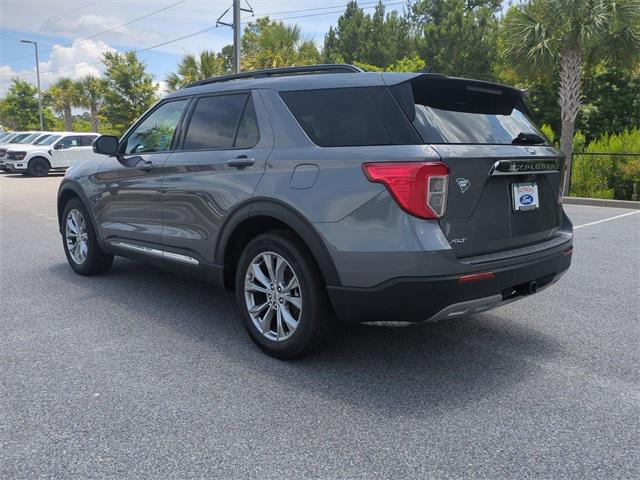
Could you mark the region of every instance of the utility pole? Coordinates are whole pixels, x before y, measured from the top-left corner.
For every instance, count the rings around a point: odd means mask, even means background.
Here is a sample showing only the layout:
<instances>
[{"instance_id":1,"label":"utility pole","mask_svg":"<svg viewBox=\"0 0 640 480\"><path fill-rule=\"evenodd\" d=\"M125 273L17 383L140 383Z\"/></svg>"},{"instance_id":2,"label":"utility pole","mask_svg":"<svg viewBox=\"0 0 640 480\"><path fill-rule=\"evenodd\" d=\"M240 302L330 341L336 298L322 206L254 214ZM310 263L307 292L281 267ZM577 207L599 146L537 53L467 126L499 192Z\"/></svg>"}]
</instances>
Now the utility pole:
<instances>
[{"instance_id":1,"label":"utility pole","mask_svg":"<svg viewBox=\"0 0 640 480\"><path fill-rule=\"evenodd\" d=\"M241 11L240 0L233 0L233 33L234 51L234 55L235 73L240 73L241 69L241 48L240 44L241 38L241 27L240 23L241 19Z\"/></svg>"},{"instance_id":2,"label":"utility pole","mask_svg":"<svg viewBox=\"0 0 640 480\"><path fill-rule=\"evenodd\" d=\"M233 29L234 65L235 73L240 73L241 69L241 12L246 12L251 13L254 17L254 12L247 0L244 1L247 3L248 9L241 6L241 0L233 0L233 5L224 12L216 21L216 27L220 25L228 26ZM231 24L221 21L232 7L233 11L233 23Z\"/></svg>"},{"instance_id":3,"label":"utility pole","mask_svg":"<svg viewBox=\"0 0 640 480\"><path fill-rule=\"evenodd\" d=\"M38 99L39 111L40 131L44 131L42 99L39 66L39 62L38 45L36 41L24 40L20 40L21 43L26 43L33 44L35 48L35 55L36 67L37 79Z\"/></svg>"}]
</instances>

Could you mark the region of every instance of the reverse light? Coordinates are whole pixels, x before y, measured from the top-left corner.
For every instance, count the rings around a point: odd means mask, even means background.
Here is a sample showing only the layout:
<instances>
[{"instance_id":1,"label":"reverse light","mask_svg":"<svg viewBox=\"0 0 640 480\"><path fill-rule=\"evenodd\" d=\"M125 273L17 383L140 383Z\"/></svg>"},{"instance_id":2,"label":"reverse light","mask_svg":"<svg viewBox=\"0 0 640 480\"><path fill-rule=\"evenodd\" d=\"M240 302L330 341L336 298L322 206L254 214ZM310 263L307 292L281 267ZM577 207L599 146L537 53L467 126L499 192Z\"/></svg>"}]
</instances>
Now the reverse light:
<instances>
[{"instance_id":1,"label":"reverse light","mask_svg":"<svg viewBox=\"0 0 640 480\"><path fill-rule=\"evenodd\" d=\"M363 171L370 182L383 183L400 207L408 213L417 217L427 219L437 219L443 216L446 210L449 168L443 162L391 162L387 163L363 163Z\"/></svg>"}]
</instances>

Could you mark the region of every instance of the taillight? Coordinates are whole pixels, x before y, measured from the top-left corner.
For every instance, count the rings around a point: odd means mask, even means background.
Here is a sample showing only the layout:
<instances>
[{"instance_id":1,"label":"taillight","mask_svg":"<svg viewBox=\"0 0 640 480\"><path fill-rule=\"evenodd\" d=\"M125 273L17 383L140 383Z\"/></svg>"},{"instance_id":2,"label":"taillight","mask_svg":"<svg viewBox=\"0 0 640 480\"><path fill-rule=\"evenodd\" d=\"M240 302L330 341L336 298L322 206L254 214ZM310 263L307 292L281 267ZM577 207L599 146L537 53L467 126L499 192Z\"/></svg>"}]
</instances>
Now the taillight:
<instances>
[{"instance_id":1,"label":"taillight","mask_svg":"<svg viewBox=\"0 0 640 480\"><path fill-rule=\"evenodd\" d=\"M407 212L415 216L426 219L437 219L445 214L448 185L449 168L445 164L438 162L398 162L394 163L363 163L363 170L366 176L370 181L384 184L400 207Z\"/></svg>"}]
</instances>

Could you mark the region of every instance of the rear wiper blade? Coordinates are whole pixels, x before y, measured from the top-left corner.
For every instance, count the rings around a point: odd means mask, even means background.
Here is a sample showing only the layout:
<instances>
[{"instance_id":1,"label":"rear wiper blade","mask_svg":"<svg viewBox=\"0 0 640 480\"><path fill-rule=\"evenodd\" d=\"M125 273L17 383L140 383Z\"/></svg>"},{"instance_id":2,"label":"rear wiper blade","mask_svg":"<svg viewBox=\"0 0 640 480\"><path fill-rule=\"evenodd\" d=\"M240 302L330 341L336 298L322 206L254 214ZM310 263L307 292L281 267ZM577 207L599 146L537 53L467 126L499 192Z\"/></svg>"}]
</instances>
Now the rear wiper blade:
<instances>
[{"instance_id":1,"label":"rear wiper blade","mask_svg":"<svg viewBox=\"0 0 640 480\"><path fill-rule=\"evenodd\" d=\"M515 145L528 145L543 144L547 141L541 136L534 133L527 133L521 132L513 139L511 143Z\"/></svg>"}]
</instances>

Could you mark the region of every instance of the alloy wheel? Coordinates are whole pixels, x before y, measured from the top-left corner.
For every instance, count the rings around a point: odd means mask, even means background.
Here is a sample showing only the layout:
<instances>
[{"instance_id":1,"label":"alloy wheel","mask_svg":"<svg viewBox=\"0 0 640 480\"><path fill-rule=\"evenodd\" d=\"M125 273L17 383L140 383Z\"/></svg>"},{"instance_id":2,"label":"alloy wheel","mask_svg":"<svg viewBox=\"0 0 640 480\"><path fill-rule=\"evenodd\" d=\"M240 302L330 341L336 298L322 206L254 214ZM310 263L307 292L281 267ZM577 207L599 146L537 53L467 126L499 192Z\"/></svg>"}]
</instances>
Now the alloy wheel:
<instances>
[{"instance_id":1,"label":"alloy wheel","mask_svg":"<svg viewBox=\"0 0 640 480\"><path fill-rule=\"evenodd\" d=\"M88 239L87 224L83 215L78 209L73 209L68 212L65 224L65 238L67 249L73 261L79 265L85 262L88 254Z\"/></svg>"},{"instance_id":2,"label":"alloy wheel","mask_svg":"<svg viewBox=\"0 0 640 480\"><path fill-rule=\"evenodd\" d=\"M256 256L250 263L245 276L244 287L244 294L247 310L256 329L264 336L273 341L285 341L297 330L302 314L302 299L300 285L296 273L284 257L274 252L263 252Z\"/></svg>"}]
</instances>

